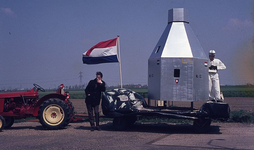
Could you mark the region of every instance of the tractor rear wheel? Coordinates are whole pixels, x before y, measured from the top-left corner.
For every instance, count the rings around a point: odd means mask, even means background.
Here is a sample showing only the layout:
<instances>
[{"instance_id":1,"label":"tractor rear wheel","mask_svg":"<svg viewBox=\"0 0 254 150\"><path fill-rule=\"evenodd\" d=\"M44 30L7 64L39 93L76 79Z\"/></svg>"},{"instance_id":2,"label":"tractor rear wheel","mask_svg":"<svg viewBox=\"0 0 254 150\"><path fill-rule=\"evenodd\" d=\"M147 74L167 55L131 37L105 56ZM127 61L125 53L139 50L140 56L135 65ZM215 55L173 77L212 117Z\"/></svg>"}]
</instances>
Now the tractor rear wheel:
<instances>
[{"instance_id":1,"label":"tractor rear wheel","mask_svg":"<svg viewBox=\"0 0 254 150\"><path fill-rule=\"evenodd\" d=\"M5 121L5 125L4 128L9 129L7 128L11 128L11 127L14 123L14 117L4 117Z\"/></svg>"},{"instance_id":2,"label":"tractor rear wheel","mask_svg":"<svg viewBox=\"0 0 254 150\"><path fill-rule=\"evenodd\" d=\"M42 105L40 107L38 116L39 118L39 120L43 127L47 128L48 129L57 129L64 128L69 123L71 114L70 109L67 103L66 104L63 100L57 99L50 99L45 101L44 101Z\"/></svg>"},{"instance_id":3,"label":"tractor rear wheel","mask_svg":"<svg viewBox=\"0 0 254 150\"><path fill-rule=\"evenodd\" d=\"M74 108L74 107L71 101L68 99L68 101L67 101L69 106L70 112L70 118L68 123L72 121L75 115Z\"/></svg>"},{"instance_id":4,"label":"tractor rear wheel","mask_svg":"<svg viewBox=\"0 0 254 150\"><path fill-rule=\"evenodd\" d=\"M5 121L4 117L0 115L0 133L5 126Z\"/></svg>"}]
</instances>

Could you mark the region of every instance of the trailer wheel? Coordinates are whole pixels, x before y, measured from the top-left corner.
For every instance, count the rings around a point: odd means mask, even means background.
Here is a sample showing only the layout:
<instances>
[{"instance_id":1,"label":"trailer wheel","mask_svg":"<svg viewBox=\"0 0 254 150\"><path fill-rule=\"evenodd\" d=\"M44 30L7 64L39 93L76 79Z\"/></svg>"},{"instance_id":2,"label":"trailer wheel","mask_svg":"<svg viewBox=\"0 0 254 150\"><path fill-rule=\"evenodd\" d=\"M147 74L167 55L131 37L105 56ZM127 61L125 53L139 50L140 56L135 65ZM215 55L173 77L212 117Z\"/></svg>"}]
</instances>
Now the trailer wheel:
<instances>
[{"instance_id":1,"label":"trailer wheel","mask_svg":"<svg viewBox=\"0 0 254 150\"><path fill-rule=\"evenodd\" d=\"M127 123L127 119L124 117L117 117L113 119L113 125L116 130L125 130L127 128L128 124Z\"/></svg>"},{"instance_id":2,"label":"trailer wheel","mask_svg":"<svg viewBox=\"0 0 254 150\"><path fill-rule=\"evenodd\" d=\"M4 128L7 129L11 128L11 127L14 123L14 117L4 117L5 121L5 125Z\"/></svg>"},{"instance_id":3,"label":"trailer wheel","mask_svg":"<svg viewBox=\"0 0 254 150\"><path fill-rule=\"evenodd\" d=\"M4 117L0 115L0 132L4 129L5 125L5 121Z\"/></svg>"},{"instance_id":4,"label":"trailer wheel","mask_svg":"<svg viewBox=\"0 0 254 150\"><path fill-rule=\"evenodd\" d=\"M132 117L128 117L126 118L127 122L127 125L130 126L131 126L136 122L137 118L138 117L134 116Z\"/></svg>"},{"instance_id":5,"label":"trailer wheel","mask_svg":"<svg viewBox=\"0 0 254 150\"><path fill-rule=\"evenodd\" d=\"M204 133L208 132L211 124L211 119L202 119L204 118L195 120L194 121L193 125L196 132L200 133Z\"/></svg>"},{"instance_id":6,"label":"trailer wheel","mask_svg":"<svg viewBox=\"0 0 254 150\"><path fill-rule=\"evenodd\" d=\"M70 113L71 115L70 109L67 103L66 104L63 100L57 99L51 99L44 101L44 102L40 107L38 116L41 124L42 124L42 126L48 129L57 129L64 128L69 123L70 119Z\"/></svg>"}]
</instances>

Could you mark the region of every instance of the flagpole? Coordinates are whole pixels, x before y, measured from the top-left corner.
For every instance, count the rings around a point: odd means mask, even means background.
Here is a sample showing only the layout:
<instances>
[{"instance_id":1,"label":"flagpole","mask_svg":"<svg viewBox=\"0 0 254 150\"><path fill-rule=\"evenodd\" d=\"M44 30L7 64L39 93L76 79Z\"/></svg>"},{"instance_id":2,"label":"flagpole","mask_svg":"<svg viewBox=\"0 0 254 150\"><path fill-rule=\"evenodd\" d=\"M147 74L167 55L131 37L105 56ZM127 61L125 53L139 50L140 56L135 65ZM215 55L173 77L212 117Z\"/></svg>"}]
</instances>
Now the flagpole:
<instances>
[{"instance_id":1,"label":"flagpole","mask_svg":"<svg viewBox=\"0 0 254 150\"><path fill-rule=\"evenodd\" d=\"M122 75L121 64L120 51L120 39L118 34L117 39L118 37L117 43L118 41L118 53L119 53L118 57L119 63L120 77L120 84L121 88L123 88L122 81Z\"/></svg>"}]
</instances>

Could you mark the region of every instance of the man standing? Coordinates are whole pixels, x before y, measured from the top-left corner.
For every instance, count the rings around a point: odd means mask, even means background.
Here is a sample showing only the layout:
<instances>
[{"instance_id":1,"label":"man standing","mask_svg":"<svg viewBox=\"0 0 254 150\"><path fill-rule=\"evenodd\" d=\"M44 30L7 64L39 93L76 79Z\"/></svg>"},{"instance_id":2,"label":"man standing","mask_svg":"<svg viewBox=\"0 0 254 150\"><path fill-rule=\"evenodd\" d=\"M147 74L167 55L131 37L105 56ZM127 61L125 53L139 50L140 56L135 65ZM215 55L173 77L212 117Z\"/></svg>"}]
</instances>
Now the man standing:
<instances>
[{"instance_id":1,"label":"man standing","mask_svg":"<svg viewBox=\"0 0 254 150\"><path fill-rule=\"evenodd\" d=\"M101 92L105 92L106 88L105 87L105 83L102 79L103 75L101 72L97 72L96 74L96 78L94 80L90 80L88 85L87 86L85 90L86 95L86 99L85 100L88 112L90 125L91 125L91 131L94 131L94 129L101 130L99 126L99 107L101 96ZM93 112L94 110L95 116L96 125L95 127L94 121Z\"/></svg>"},{"instance_id":2,"label":"man standing","mask_svg":"<svg viewBox=\"0 0 254 150\"><path fill-rule=\"evenodd\" d=\"M219 59L215 59L215 50L210 50L209 53L210 62L209 67L209 99L212 100L220 100L220 86L219 79L218 70L222 70L226 69L226 67Z\"/></svg>"}]
</instances>

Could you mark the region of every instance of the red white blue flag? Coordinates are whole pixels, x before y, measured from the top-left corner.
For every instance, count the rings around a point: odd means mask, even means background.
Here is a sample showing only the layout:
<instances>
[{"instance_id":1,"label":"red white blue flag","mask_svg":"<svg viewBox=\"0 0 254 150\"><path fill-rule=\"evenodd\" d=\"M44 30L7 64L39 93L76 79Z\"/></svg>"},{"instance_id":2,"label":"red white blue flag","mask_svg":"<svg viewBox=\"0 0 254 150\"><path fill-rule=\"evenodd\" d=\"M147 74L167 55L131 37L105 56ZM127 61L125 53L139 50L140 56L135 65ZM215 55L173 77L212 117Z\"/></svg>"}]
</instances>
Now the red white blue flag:
<instances>
[{"instance_id":1,"label":"red white blue flag","mask_svg":"<svg viewBox=\"0 0 254 150\"><path fill-rule=\"evenodd\" d=\"M105 63L118 62L117 51L117 38L109 40L100 42L94 46L84 53L83 54L83 63L86 64L94 64Z\"/></svg>"}]
</instances>

